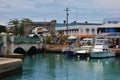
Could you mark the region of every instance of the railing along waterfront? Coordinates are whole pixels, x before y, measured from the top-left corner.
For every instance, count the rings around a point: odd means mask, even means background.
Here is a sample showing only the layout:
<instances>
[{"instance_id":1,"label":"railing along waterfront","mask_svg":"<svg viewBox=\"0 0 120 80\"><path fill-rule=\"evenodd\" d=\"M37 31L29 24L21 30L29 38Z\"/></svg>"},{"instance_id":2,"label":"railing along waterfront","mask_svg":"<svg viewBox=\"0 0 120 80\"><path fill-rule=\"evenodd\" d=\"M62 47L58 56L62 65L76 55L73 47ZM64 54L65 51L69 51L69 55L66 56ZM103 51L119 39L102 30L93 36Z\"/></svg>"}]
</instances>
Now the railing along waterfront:
<instances>
[{"instance_id":1,"label":"railing along waterfront","mask_svg":"<svg viewBox=\"0 0 120 80\"><path fill-rule=\"evenodd\" d=\"M27 42L31 43L40 42L40 38L14 38L14 42L17 43L29 43Z\"/></svg>"}]
</instances>

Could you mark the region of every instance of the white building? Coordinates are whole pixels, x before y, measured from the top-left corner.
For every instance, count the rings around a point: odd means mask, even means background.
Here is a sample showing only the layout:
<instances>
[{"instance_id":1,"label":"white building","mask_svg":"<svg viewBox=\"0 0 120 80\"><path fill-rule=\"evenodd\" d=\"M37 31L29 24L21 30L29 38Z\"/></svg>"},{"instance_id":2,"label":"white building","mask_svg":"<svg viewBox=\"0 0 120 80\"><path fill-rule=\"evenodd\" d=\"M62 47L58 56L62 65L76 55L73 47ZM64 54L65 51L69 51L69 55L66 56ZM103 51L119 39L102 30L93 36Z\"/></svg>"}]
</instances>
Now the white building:
<instances>
[{"instance_id":1,"label":"white building","mask_svg":"<svg viewBox=\"0 0 120 80\"><path fill-rule=\"evenodd\" d=\"M56 32L56 36L61 30L64 34L65 35L67 35L67 30L68 32L68 35L73 35L79 37L89 37L93 35L96 35L97 33L97 28L103 24L97 23L74 23L68 24L68 31L67 29L66 24L61 23L57 23L55 28ZM48 35L47 29L46 31L44 28L43 33L43 35Z\"/></svg>"},{"instance_id":2,"label":"white building","mask_svg":"<svg viewBox=\"0 0 120 80\"><path fill-rule=\"evenodd\" d=\"M111 45L114 45L114 47L117 45L119 45L120 48L120 23L116 23L118 24L104 24L98 27L98 32L99 36L106 38L110 39L108 40L111 41Z\"/></svg>"}]
</instances>

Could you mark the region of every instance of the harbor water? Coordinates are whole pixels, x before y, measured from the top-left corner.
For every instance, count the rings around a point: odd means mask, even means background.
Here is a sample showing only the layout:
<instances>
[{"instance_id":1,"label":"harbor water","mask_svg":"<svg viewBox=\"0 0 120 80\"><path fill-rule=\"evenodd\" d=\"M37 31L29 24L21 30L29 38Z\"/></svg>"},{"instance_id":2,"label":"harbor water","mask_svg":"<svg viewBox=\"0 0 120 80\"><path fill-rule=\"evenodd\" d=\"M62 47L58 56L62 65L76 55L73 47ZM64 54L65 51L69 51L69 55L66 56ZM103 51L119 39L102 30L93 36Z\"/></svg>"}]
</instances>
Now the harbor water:
<instances>
[{"instance_id":1,"label":"harbor water","mask_svg":"<svg viewBox=\"0 0 120 80\"><path fill-rule=\"evenodd\" d=\"M83 59L76 57L69 57L63 54L47 54L43 53L45 54L39 54L31 56L26 56L24 60L23 61L23 72L20 74L16 74L12 76L6 77L8 78L0 79L1 80L120 80L120 58L116 58L98 59L86 59L88 58Z\"/></svg>"}]
</instances>

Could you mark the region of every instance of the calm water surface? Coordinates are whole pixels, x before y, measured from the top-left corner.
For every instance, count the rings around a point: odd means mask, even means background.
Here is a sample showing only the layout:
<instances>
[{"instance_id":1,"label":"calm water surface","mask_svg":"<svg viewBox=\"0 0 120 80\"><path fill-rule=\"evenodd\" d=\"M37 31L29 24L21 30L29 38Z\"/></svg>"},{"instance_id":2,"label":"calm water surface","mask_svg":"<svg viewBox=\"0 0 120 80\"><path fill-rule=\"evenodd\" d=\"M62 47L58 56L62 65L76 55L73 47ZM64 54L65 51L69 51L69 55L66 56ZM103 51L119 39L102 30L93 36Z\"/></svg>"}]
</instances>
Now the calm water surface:
<instances>
[{"instance_id":1,"label":"calm water surface","mask_svg":"<svg viewBox=\"0 0 120 80\"><path fill-rule=\"evenodd\" d=\"M35 56L28 56L24 59L23 64L23 70L22 74L17 74L7 78L3 79L4 80L120 80L120 58L116 58L100 59L89 59L91 60L76 58L77 57L69 58L71 57L66 57L66 55L60 54L38 54Z\"/></svg>"}]
</instances>

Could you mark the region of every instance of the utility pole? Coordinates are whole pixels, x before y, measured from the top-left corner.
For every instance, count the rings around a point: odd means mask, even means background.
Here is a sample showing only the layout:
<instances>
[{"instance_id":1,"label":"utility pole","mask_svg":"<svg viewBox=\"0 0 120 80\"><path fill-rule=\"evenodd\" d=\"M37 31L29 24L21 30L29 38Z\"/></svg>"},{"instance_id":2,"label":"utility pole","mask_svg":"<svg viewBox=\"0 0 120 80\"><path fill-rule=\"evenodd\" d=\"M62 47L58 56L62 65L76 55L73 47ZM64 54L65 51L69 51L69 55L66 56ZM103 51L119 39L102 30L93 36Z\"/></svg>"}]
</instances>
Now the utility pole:
<instances>
[{"instance_id":1,"label":"utility pole","mask_svg":"<svg viewBox=\"0 0 120 80\"><path fill-rule=\"evenodd\" d=\"M67 8L65 9L66 13L66 35L68 38L68 15L69 15L68 11L71 11Z\"/></svg>"}]
</instances>

